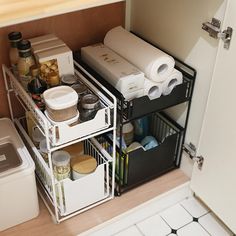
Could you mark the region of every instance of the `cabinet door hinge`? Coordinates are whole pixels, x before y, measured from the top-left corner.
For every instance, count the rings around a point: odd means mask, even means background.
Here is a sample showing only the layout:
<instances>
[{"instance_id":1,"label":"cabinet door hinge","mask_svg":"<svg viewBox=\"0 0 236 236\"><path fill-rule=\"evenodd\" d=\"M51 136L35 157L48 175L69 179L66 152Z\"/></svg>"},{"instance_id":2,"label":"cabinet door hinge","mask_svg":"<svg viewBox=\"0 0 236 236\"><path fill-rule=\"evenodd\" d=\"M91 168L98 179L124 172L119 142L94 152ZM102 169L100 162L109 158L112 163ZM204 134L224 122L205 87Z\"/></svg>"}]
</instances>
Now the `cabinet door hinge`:
<instances>
[{"instance_id":1,"label":"cabinet door hinge","mask_svg":"<svg viewBox=\"0 0 236 236\"><path fill-rule=\"evenodd\" d=\"M201 156L197 156L196 153L196 149L195 145L190 142L189 144L185 143L183 146L183 150L187 153L192 160L197 163L199 169L201 170L204 162L204 157Z\"/></svg>"},{"instance_id":2,"label":"cabinet door hinge","mask_svg":"<svg viewBox=\"0 0 236 236\"><path fill-rule=\"evenodd\" d=\"M213 17L211 22L204 22L202 25L202 29L209 33L210 36L216 39L222 39L224 42L224 47L225 49L229 49L231 40L232 38L233 30L231 27L227 27L227 29L223 31L221 31L221 21Z\"/></svg>"}]
</instances>

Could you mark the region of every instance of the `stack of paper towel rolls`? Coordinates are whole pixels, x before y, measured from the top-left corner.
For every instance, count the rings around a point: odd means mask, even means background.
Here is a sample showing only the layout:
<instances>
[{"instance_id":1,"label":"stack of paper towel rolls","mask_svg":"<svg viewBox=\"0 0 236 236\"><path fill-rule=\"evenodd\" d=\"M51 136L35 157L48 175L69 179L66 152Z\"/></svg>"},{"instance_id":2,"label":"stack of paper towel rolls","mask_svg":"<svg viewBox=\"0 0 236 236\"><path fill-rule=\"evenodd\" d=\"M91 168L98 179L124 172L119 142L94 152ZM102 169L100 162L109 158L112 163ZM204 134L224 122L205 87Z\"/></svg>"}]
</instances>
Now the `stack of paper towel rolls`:
<instances>
[{"instance_id":1,"label":"stack of paper towel rolls","mask_svg":"<svg viewBox=\"0 0 236 236\"><path fill-rule=\"evenodd\" d=\"M153 46L131 33L125 30L121 25L110 30L106 35L104 39L104 44L123 57L142 71L144 72L145 76L144 91L144 95L148 95L150 99L154 99L159 97L162 95L167 95L171 93L174 87L183 82L183 78L182 73L175 69L174 68L175 62L173 58L167 54Z\"/></svg>"}]
</instances>

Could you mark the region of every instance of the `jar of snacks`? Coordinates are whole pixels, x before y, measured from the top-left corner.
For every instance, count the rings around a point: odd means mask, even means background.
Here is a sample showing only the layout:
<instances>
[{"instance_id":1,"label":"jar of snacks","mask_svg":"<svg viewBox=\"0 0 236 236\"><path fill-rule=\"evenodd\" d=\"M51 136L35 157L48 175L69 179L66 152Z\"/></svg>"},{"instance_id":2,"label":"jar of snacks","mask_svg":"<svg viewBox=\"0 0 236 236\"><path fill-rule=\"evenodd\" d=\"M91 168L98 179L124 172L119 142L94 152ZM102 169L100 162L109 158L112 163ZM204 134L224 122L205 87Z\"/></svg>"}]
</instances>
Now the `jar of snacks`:
<instances>
[{"instance_id":1,"label":"jar of snacks","mask_svg":"<svg viewBox=\"0 0 236 236\"><path fill-rule=\"evenodd\" d=\"M64 151L55 151L54 153L53 151L52 157L53 171L55 178L59 181L70 177L70 155L68 152Z\"/></svg>"},{"instance_id":2,"label":"jar of snacks","mask_svg":"<svg viewBox=\"0 0 236 236\"><path fill-rule=\"evenodd\" d=\"M54 87L60 85L60 78L58 74L59 73L54 72L50 72L47 76L47 77L46 81L49 86L50 87Z\"/></svg>"}]
</instances>

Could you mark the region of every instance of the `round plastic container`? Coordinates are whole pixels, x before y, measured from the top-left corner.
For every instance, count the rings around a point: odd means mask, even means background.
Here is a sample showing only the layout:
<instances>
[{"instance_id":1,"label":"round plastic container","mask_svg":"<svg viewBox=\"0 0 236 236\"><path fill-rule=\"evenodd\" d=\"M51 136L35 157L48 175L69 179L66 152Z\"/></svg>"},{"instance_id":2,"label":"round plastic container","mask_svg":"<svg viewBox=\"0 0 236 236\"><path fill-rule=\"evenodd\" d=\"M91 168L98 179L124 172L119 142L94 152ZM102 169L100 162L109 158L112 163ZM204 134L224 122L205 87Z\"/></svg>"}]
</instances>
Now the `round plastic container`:
<instances>
[{"instance_id":1,"label":"round plastic container","mask_svg":"<svg viewBox=\"0 0 236 236\"><path fill-rule=\"evenodd\" d=\"M77 105L78 101L78 95L75 91L75 90L68 86L59 86L47 90L43 93L44 101L45 99L46 109L49 117L54 121L59 122L71 119L76 116L78 115Z\"/></svg>"},{"instance_id":2,"label":"round plastic container","mask_svg":"<svg viewBox=\"0 0 236 236\"><path fill-rule=\"evenodd\" d=\"M59 179L59 181L70 177L70 155L68 152L64 151L54 151L52 155L52 160L54 176L55 176L58 181Z\"/></svg>"},{"instance_id":3,"label":"round plastic container","mask_svg":"<svg viewBox=\"0 0 236 236\"><path fill-rule=\"evenodd\" d=\"M71 160L72 176L73 180L75 180L83 177L95 171L95 170L97 166L97 162L95 158L89 155L82 155L80 156L75 157Z\"/></svg>"}]
</instances>

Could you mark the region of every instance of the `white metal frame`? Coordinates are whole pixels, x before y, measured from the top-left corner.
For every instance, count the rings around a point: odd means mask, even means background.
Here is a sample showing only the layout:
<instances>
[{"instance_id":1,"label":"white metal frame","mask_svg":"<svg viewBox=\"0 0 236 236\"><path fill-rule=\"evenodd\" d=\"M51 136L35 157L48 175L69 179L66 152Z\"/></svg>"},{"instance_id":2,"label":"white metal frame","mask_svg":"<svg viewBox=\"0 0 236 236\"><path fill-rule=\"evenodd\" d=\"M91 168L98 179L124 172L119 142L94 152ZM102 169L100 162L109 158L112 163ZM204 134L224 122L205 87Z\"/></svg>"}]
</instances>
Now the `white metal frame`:
<instances>
[{"instance_id":1,"label":"white metal frame","mask_svg":"<svg viewBox=\"0 0 236 236\"><path fill-rule=\"evenodd\" d=\"M74 62L76 66L82 70L92 81L96 83L96 87L91 83L78 71L74 71L92 91L99 96L101 102L105 104L105 112L108 118L107 125L95 131L82 135L78 134L78 138L66 139L70 141L65 143L62 142L56 143L56 127L52 125L36 105L6 65L2 65L4 80L7 93L8 102L10 111L11 119L14 120L20 131L35 155L43 166L50 178L51 184L51 194L45 183L43 184L39 176L37 176L44 192L38 191L41 197L56 223L59 223L67 219L85 211L93 207L114 198L115 175L116 137L116 132L117 102L115 96L111 94L108 90L76 62ZM60 215L60 209L59 205L62 206L62 199L61 196L58 204L56 194L56 186L58 182L54 177L51 156L52 152L75 143L89 139L91 137L91 142L98 148L100 153L110 162L112 162L112 174L110 182L109 193L104 199L77 210L70 214L64 216ZM26 111L31 111L39 129L45 134L48 152L49 168L21 125L18 119L15 119L12 105L11 94L14 92L18 100ZM112 131L113 133L113 151L112 158L93 137ZM113 120L112 125L110 117L112 114ZM103 94L107 94L111 100L110 100ZM50 206L50 202L53 207L53 211ZM63 195L60 191L59 196ZM47 198L44 197L46 193Z\"/></svg>"}]
</instances>

